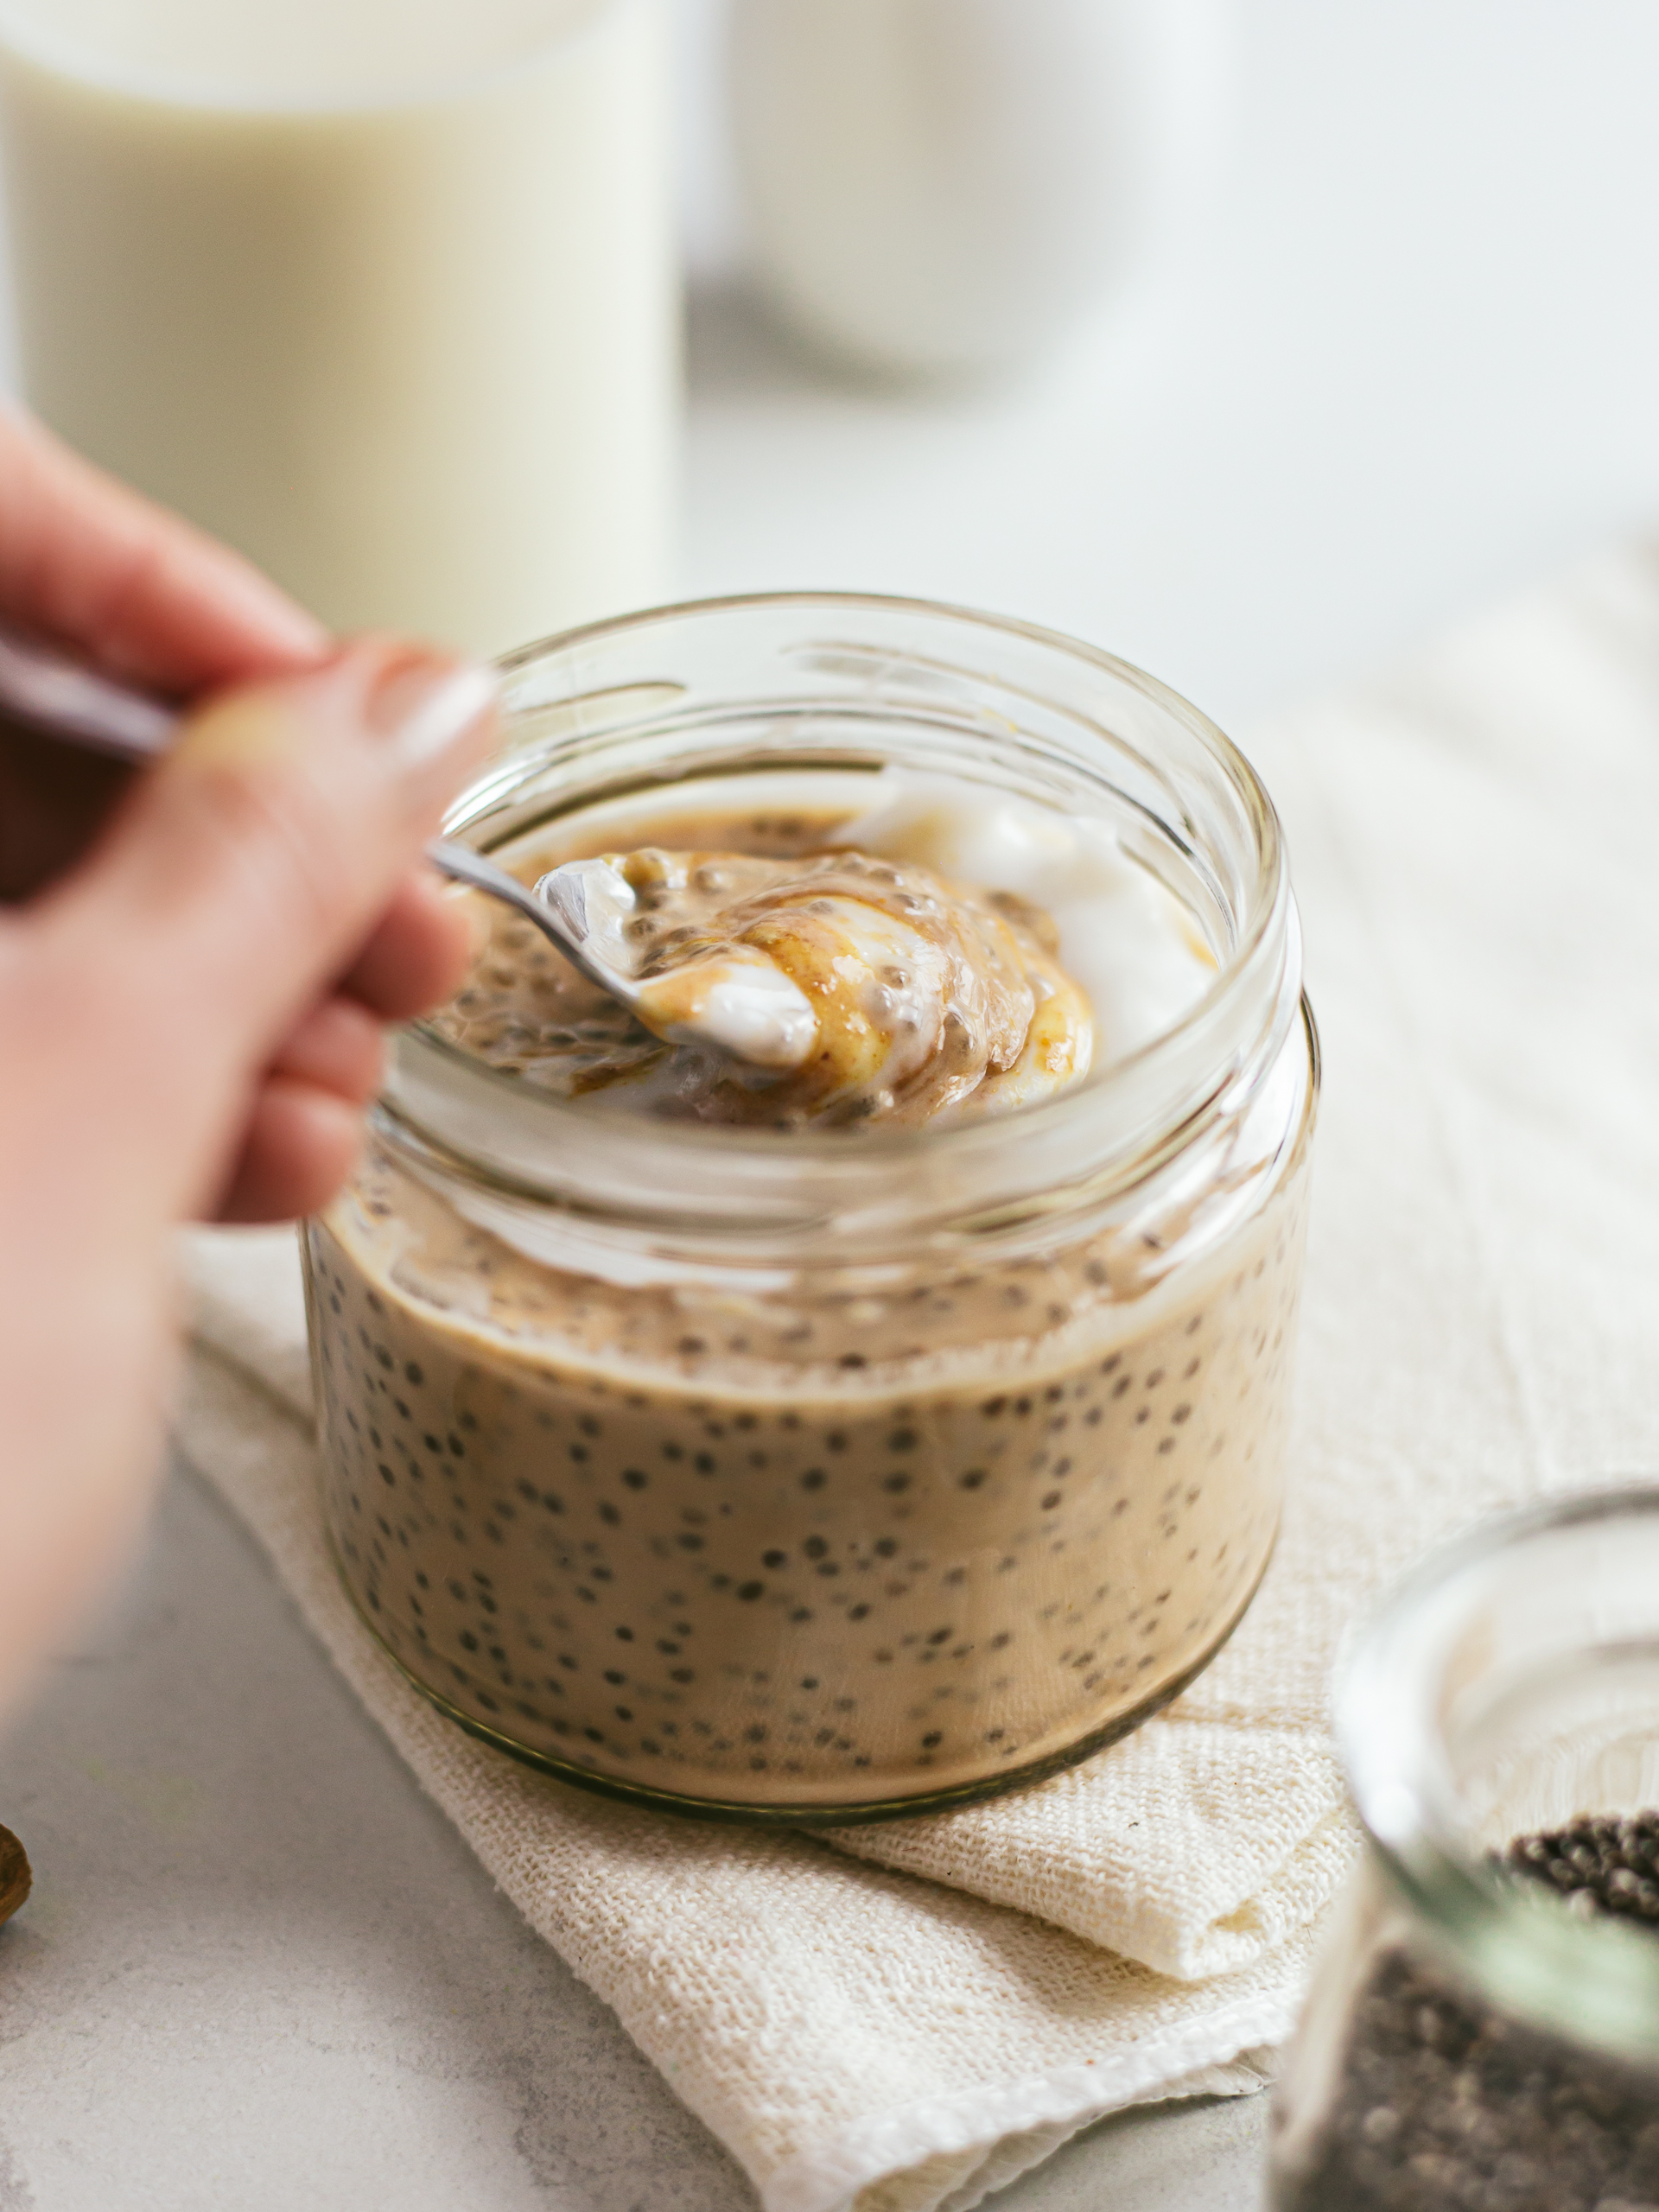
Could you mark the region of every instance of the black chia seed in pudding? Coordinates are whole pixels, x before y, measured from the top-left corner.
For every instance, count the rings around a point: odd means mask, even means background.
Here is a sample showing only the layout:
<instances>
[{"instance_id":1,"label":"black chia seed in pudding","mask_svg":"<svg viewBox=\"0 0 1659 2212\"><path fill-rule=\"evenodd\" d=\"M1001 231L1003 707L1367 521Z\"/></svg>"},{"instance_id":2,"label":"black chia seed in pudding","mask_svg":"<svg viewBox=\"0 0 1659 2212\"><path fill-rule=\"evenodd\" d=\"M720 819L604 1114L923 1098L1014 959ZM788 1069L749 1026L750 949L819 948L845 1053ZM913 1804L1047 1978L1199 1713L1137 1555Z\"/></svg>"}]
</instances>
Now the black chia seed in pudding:
<instances>
[{"instance_id":1,"label":"black chia seed in pudding","mask_svg":"<svg viewBox=\"0 0 1659 2212\"><path fill-rule=\"evenodd\" d=\"M1282 2212L1652 2212L1659 2203L1659 2077L1508 2017L1433 1963L1394 1944L1378 1952L1354 2004L1335 2092L1313 2147L1294 2174L1282 2175L1274 2201ZM1582 1818L1563 1830L1518 1838L1504 1856L1515 1874L1547 1884L1587 1916L1615 1916L1659 1936L1659 1815L1649 1812L1626 1818Z\"/></svg>"},{"instance_id":2,"label":"black chia seed in pudding","mask_svg":"<svg viewBox=\"0 0 1659 2212\"><path fill-rule=\"evenodd\" d=\"M622 1285L533 1259L472 1220L384 1145L374 1147L350 1192L308 1230L308 1273L329 1523L347 1586L379 1637L416 1681L463 1719L565 1773L674 1799L823 1820L984 1790L1082 1755L1175 1693L1224 1640L1255 1589L1275 1534L1304 1216L1307 1113L1244 1221L1204 1259L1153 1280L1120 1233L867 1296L830 1294L806 1281L752 1297L688 1282ZM505 1037L520 1060L548 1012L525 1004L526 950L506 917L454 1018L474 1039Z\"/></svg>"}]
</instances>

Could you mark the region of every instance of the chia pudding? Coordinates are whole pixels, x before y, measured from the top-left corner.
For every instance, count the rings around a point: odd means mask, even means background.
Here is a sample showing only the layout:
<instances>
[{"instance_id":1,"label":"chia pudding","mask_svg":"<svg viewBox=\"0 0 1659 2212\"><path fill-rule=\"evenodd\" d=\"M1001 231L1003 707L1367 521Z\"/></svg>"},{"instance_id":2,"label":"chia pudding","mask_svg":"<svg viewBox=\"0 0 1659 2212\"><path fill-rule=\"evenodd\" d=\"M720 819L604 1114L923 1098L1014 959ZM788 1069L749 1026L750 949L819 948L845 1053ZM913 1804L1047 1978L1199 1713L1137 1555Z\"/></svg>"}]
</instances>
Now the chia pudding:
<instances>
[{"instance_id":1,"label":"chia pudding","mask_svg":"<svg viewBox=\"0 0 1659 2212\"><path fill-rule=\"evenodd\" d=\"M374 1631L416 1685L467 1726L566 1778L688 1809L824 1824L967 1801L1064 1765L1135 1725L1200 1669L1249 1605L1276 1533L1317 1066L1296 999L1263 1077L1199 1090L1187 1133L1155 1128L1135 1176L898 1234L892 1211L954 1198L954 1160L1041 1172L1044 1119L1211 1002L1219 958L1203 915L1099 825L932 779L824 771L706 779L515 819L491 855L529 883L558 862L606 855L639 893L640 973L758 944L813 998L823 1049L782 1076L653 1035L582 981L527 924L498 908L469 983L416 1042L437 1084L521 1133L550 1104L566 1145L594 1144L598 1179L649 1152L693 1215L734 1160L761 1166L754 1224L740 1217L712 1263L654 1185L648 1233L613 1233L632 1198L526 1199L526 1144L503 1137L499 1166L402 1109L383 1111L353 1185L308 1232L308 1274L328 1524L346 1584ZM836 1181L836 1245L810 1210L772 1235L766 1214L797 1147Z\"/></svg>"}]
</instances>

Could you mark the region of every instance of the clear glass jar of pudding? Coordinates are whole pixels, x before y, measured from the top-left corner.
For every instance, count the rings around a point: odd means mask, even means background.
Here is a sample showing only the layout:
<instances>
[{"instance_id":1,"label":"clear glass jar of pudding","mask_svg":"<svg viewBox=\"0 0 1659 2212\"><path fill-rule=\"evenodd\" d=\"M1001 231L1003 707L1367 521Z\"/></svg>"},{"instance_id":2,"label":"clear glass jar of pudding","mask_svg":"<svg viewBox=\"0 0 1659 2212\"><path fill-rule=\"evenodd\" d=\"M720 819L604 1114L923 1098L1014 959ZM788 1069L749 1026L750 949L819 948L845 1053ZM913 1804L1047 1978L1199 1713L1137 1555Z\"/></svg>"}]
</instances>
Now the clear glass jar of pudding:
<instances>
[{"instance_id":1,"label":"clear glass jar of pudding","mask_svg":"<svg viewBox=\"0 0 1659 2212\"><path fill-rule=\"evenodd\" d=\"M1642 2212L1659 2202L1659 1488L1649 1484L1539 1508L1476 1534L1430 1561L1393 1599L1340 1670L1336 1700L1338 1733L1366 1836L1362 1865L1331 1930L1275 2102L1270 2203L1290 2212Z\"/></svg>"},{"instance_id":2,"label":"clear glass jar of pudding","mask_svg":"<svg viewBox=\"0 0 1659 2212\"><path fill-rule=\"evenodd\" d=\"M1083 645L1015 624L923 604L848 596L787 596L674 608L579 632L506 660L507 742L448 826L530 880L566 858L647 854L653 883L807 871L821 917L887 900L881 967L917 912L940 905L1037 978L1025 1046L959 1076L973 1024L947 1020L927 1063L804 1111L753 1074L688 1079L677 1052L577 996L557 955L503 909L470 983L448 1009L401 1034L359 1175L306 1239L327 1525L352 1598L410 1681L467 1729L568 1781L699 1815L824 1825L958 1805L1040 1777L1107 1745L1179 1693L1238 1623L1267 1565L1278 1521L1318 1061L1280 825L1251 767L1203 716L1147 677Z\"/></svg>"}]
</instances>

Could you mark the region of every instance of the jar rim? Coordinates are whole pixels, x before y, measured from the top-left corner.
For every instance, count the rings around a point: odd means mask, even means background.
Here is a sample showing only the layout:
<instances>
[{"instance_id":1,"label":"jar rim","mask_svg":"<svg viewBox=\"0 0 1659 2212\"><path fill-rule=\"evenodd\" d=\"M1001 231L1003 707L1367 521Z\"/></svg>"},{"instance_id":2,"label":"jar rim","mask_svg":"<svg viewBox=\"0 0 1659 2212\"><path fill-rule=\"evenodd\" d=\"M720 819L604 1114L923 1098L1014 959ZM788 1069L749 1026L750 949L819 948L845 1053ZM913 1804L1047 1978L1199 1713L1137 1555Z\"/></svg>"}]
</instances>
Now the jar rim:
<instances>
[{"instance_id":1,"label":"jar rim","mask_svg":"<svg viewBox=\"0 0 1659 2212\"><path fill-rule=\"evenodd\" d=\"M736 1174L754 1199L786 1178L813 1178L833 1207L861 1180L926 1177L984 1193L994 1205L1026 1199L1047 1182L1076 1180L1076 1160L1090 1159L1090 1174L1119 1179L1151 1136L1166 1142L1170 1122L1157 1107L1179 1095L1179 1120L1214 1110L1244 1065L1271 1058L1300 1011L1300 940L1278 816L1256 771L1219 728L1170 687L1105 650L1016 619L932 601L841 591L752 594L686 601L613 617L516 648L499 659L509 715L575 709L572 761L629 729L651 724L650 712L631 722L626 701L636 692L661 695L681 689L671 681L604 683L618 648L648 669L654 641L791 619L855 624L842 649L862 648L858 623L882 632L871 648L876 664L964 676L1053 717L1082 741L1133 750L1112 728L1106 690L1092 709L1090 685L1113 688L1160 725L1224 795L1248 881L1215 977L1177 1020L1082 1083L997 1116L943 1128L799 1132L663 1122L588 1099L576 1107L463 1052L425 1022L402 1033L387 1099L395 1114L410 1100L464 1092L539 1125L550 1155L565 1150L576 1125L606 1173L669 1141L697 1181ZM454 804L445 833L461 836L518 780L557 767L561 743L505 752ZM947 642L978 643L978 658L955 665L918 650L905 655L896 640L905 626L916 626L941 652ZM987 652L1035 663L1026 688L987 668ZM1118 1147L1083 1141L1114 1121L1128 1133ZM1042 1174L1006 1173L1017 1155L1051 1165ZM1039 673L1055 679L1052 696L1036 690ZM1057 1178L1052 1162L1066 1156L1073 1170ZM1198 838L1200 826L1189 817L1179 833Z\"/></svg>"},{"instance_id":2,"label":"jar rim","mask_svg":"<svg viewBox=\"0 0 1659 2212\"><path fill-rule=\"evenodd\" d=\"M1282 829L1273 801L1247 755L1200 708L1139 666L1065 632L954 603L901 595L832 591L790 591L732 594L673 602L629 614L602 619L512 650L495 664L504 675L620 635L640 635L671 621L754 610L861 610L958 623L969 630L1020 639L1112 675L1183 721L1213 753L1260 817L1260 896L1237 943L1200 999L1175 1022L1090 1081L1101 1081L1191 1027L1216 997L1222 995L1272 925L1280 880L1287 869ZM902 1128L863 1131L858 1141L867 1148L889 1143L899 1152L948 1140L975 1124L961 1123L942 1131ZM845 1139L808 1133L742 1132L690 1124L718 1140L772 1138L797 1148L813 1143L834 1151ZM1052 1101L1039 1101L997 1118L1002 1124L1041 1112Z\"/></svg>"},{"instance_id":3,"label":"jar rim","mask_svg":"<svg viewBox=\"0 0 1659 2212\"><path fill-rule=\"evenodd\" d=\"M1494 1856L1471 1848L1446 1733L1459 1690L1459 1662L1484 1607L1537 1554L1585 1538L1644 1536L1659 1544L1659 1479L1646 1478L1539 1503L1497 1516L1431 1553L1349 1634L1335 1671L1332 1700L1337 1740L1360 1821L1390 1885L1446 1945L1470 1979L1518 2016L1649 2064L1659 2059L1659 1939L1605 1914L1583 1919L1551 1890L1505 1873ZM1628 1653L1628 1638L1583 1644L1587 1662L1602 1651ZM1659 1597L1655 1597L1649 1640L1659 1657Z\"/></svg>"}]
</instances>

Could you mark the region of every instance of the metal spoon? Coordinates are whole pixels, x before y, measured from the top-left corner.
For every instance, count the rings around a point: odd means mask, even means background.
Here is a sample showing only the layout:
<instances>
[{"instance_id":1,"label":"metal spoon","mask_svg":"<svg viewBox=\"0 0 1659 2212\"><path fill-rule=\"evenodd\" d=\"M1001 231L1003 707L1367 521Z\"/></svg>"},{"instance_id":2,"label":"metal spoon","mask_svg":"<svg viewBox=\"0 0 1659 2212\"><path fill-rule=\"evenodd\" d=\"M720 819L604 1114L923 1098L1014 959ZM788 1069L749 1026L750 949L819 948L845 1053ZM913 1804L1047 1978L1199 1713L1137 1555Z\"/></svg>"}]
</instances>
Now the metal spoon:
<instances>
[{"instance_id":1,"label":"metal spoon","mask_svg":"<svg viewBox=\"0 0 1659 2212\"><path fill-rule=\"evenodd\" d=\"M779 1071L800 1067L818 1045L818 1019L799 988L766 957L741 945L728 946L704 960L645 978L632 973L626 925L636 905L635 893L621 872L602 857L564 863L528 887L480 854L453 840L435 840L427 847L428 860L447 876L505 903L543 931L578 971L666 1041L704 1046L751 1065Z\"/></svg>"},{"instance_id":2,"label":"metal spoon","mask_svg":"<svg viewBox=\"0 0 1659 2212\"><path fill-rule=\"evenodd\" d=\"M636 896L622 874L602 859L569 862L543 876L532 890L463 842L439 838L427 847L428 859L446 876L507 905L541 930L579 972L665 1040L700 1045L763 1069L785 1071L803 1065L818 1043L817 1018L799 988L764 956L737 945L696 963L644 979L634 973L627 926ZM0 718L39 734L138 766L161 759L171 743L181 709L91 669L27 633L0 622Z\"/></svg>"}]
</instances>

